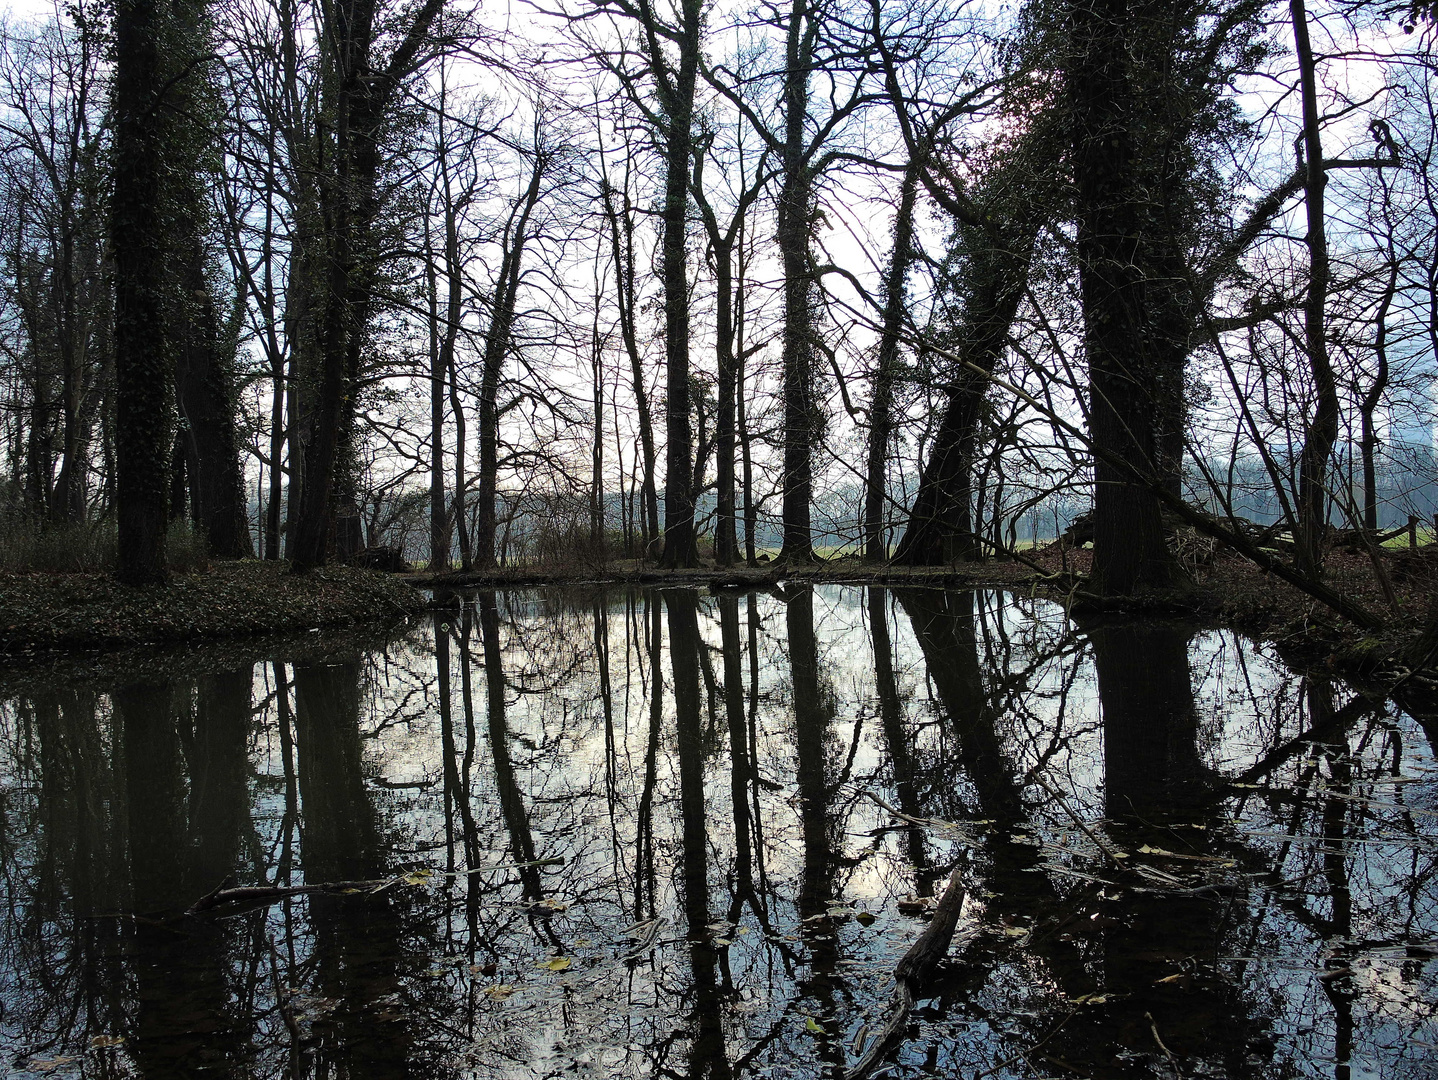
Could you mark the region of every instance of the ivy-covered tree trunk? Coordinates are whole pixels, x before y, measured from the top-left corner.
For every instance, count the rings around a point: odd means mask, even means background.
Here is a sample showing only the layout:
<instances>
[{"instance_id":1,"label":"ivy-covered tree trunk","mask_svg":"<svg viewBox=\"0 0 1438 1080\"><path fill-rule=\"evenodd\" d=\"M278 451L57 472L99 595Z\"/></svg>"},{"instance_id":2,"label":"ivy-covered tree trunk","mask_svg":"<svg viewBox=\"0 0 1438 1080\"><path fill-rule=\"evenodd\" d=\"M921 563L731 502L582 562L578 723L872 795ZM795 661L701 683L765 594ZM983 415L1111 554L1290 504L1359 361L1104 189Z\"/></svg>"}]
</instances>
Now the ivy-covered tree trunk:
<instances>
[{"instance_id":1,"label":"ivy-covered tree trunk","mask_svg":"<svg viewBox=\"0 0 1438 1080\"><path fill-rule=\"evenodd\" d=\"M236 419L237 409L233 343L218 319L213 292L206 271L203 242L197 228L189 229L189 251L176 297L176 393L186 452L192 519L204 532L211 552L226 558L250 557L254 553L247 516Z\"/></svg>"},{"instance_id":2,"label":"ivy-covered tree trunk","mask_svg":"<svg viewBox=\"0 0 1438 1080\"><path fill-rule=\"evenodd\" d=\"M906 527L895 553L895 560L908 565L937 565L953 559L972 559L980 553L973 521L973 476L979 426L989 387L989 376L1003 355L1010 329L1027 286L1034 230L1020 238L1003 237L977 226L962 230L970 239L964 309L954 348L955 369L939 431L923 470Z\"/></svg>"},{"instance_id":3,"label":"ivy-covered tree trunk","mask_svg":"<svg viewBox=\"0 0 1438 1080\"><path fill-rule=\"evenodd\" d=\"M353 410L353 397L363 334L368 322L374 272L369 249L375 214L375 189L378 171L377 120L372 101L377 92L370 71L370 52L374 34L374 4L361 0L336 4L327 35L334 41L335 88L331 101L334 134L333 173L320 179L320 214L326 225L326 264L321 273L325 304L319 327L317 383L303 462L304 471L291 555L292 568L298 573L327 564L334 499L341 448Z\"/></svg>"},{"instance_id":4,"label":"ivy-covered tree trunk","mask_svg":"<svg viewBox=\"0 0 1438 1080\"><path fill-rule=\"evenodd\" d=\"M1140 26L1127 0L1073 0L1069 9L1068 99L1072 115L1077 219L1076 245L1090 379L1090 433L1094 449L1095 529L1092 589L1100 595L1122 596L1178 590L1190 584L1167 545L1155 488L1163 473L1160 439L1164 417L1174 413L1164 394L1174 388L1151 340L1158 328L1151 323L1154 306L1144 248L1145 191L1133 133L1137 99L1129 67Z\"/></svg>"},{"instance_id":5,"label":"ivy-covered tree trunk","mask_svg":"<svg viewBox=\"0 0 1438 1080\"><path fill-rule=\"evenodd\" d=\"M115 350L116 380L116 484L118 539L116 573L120 580L134 584L164 581L167 575L166 545L173 402L173 366L167 343L163 304L166 217L158 194L164 178L163 112L155 97L165 81L162 76L160 20L155 0L118 0L115 7L114 138L114 177L111 232L116 271Z\"/></svg>"}]
</instances>

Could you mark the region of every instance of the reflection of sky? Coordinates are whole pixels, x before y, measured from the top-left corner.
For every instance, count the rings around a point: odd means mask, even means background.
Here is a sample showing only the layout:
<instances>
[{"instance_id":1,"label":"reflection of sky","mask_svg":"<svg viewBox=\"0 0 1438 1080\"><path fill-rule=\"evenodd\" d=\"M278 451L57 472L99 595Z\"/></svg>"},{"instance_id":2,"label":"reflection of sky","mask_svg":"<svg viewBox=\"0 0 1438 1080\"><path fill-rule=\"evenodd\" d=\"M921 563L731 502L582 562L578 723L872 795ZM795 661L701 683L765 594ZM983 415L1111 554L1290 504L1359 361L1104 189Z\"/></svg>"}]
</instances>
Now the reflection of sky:
<instances>
[{"instance_id":1,"label":"reflection of sky","mask_svg":"<svg viewBox=\"0 0 1438 1080\"><path fill-rule=\"evenodd\" d=\"M880 713L866 590L824 585L814 595L833 891L827 914L807 923L798 903L808 857L796 779L795 706L784 600L763 594L738 599L740 641L747 641L749 605L757 615L758 674L752 685L747 651L740 664L760 780L745 790L760 820L755 903L736 901L737 859L718 600L699 597L708 938L722 944L721 995L700 1002L683 901L684 844L668 618L662 618L664 695L651 798L644 797L652 696L647 627L656 593L516 594L500 598L509 758L537 857L565 860L539 870L543 896L566 909L546 920L529 916L517 875L503 870L475 876L474 930L467 927L464 886L394 886L405 964L397 993L419 1055L431 1055L439 1075L546 1076L580 1060L589 1076L646 1074L691 1052L697 1007L717 1014L729 1060L750 1054L757 1075L816 1076L818 1057L845 1044L886 1000L894 963L925 926L898 908L917 888L906 832L867 792L894 806L900 798ZM906 1077L934 1067L982 1071L1031 1047L1072 1011L1055 1053L1085 1054L1144 1007L1122 1002L1076 1007L1078 980L1114 980L1135 878L1095 903L1086 877L1110 873L1089 839L1038 783L1050 784L1089 828L1133 849L1135 829L1104 824L1104 733L1091 646L1072 636L1057 605L980 592L975 633L991 727L1018 783L1026 819L1015 827L1037 860L1032 871L997 877L1011 846L978 811L976 779L963 771L954 726L906 609L884 592L899 705L925 825L924 851L940 878L965 850L968 897L948 990L916 1019L897 1058ZM1193 967L1207 983L1197 999L1212 1008L1215 992L1278 1043L1251 1076L1330 1076L1335 1052L1333 983L1318 978L1340 963L1352 969L1353 1075L1422 1076L1421 1041L1434 1042L1434 963L1404 948L1438 941L1432 868L1438 774L1418 726L1402 715L1361 721L1348 731L1352 784L1338 788L1329 751L1306 744L1253 787L1236 790L1190 832L1176 826L1158 846L1174 851L1189 835L1210 863L1133 857L1192 886L1215 882L1241 891L1200 910L1214 919L1208 954L1170 955L1162 937L1151 942L1153 979ZM451 848L446 806L433 623L365 660L360 718L366 786L381 819L387 866L441 872L466 865L463 843ZM1188 646L1202 762L1232 777L1307 727L1306 685L1265 650L1228 631L1203 631ZM478 616L468 630L470 712L466 711L461 644L451 639L448 693L459 769L468 750L477 865L515 862L491 744ZM270 670L255 668L252 795L253 863L241 875L271 880L284 839L284 767ZM35 759L25 753L20 705L4 704L0 773L7 799L5 871L23 905L48 846L37 837ZM340 947L301 899L248 918L289 956L304 1024L321 1023L323 950ZM1074 970L1035 925L1011 878L1054 898L1042 917L1120 918L1113 932L1073 931ZM1 978L6 1059L36 1052L35 1001L10 977ZM271 1072L282 1071L288 1037L257 985L256 1055ZM1340 852L1354 911L1346 933L1332 932L1325 846ZM667 920L642 958L625 964L626 930L652 913ZM1136 1076L1164 1065L1146 1036L1123 1046ZM645 812L653 813L654 897L649 901L639 844ZM1187 1049L1184 1075L1216 1075L1221 1049ZM595 650L595 610L607 618L609 710ZM1342 842L1325 844L1325 812L1344 821ZM7 944L0 963L13 972L29 961ZM61 919L48 947L65 951L69 931ZM558 953L572 962L561 972L537 967ZM304 833L290 836L303 866ZM91 1029L70 1036L83 1053ZM851 913L877 915L866 928Z\"/></svg>"}]
</instances>

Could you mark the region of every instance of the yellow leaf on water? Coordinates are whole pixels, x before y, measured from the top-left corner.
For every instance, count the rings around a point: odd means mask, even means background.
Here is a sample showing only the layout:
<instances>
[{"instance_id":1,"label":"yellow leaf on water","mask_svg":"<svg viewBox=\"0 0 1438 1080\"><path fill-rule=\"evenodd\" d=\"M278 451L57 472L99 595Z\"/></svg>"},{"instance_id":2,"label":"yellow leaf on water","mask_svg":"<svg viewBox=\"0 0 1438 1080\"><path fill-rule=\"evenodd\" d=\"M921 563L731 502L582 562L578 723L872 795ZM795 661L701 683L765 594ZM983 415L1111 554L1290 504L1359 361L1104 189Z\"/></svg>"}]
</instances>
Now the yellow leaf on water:
<instances>
[{"instance_id":1,"label":"yellow leaf on water","mask_svg":"<svg viewBox=\"0 0 1438 1080\"><path fill-rule=\"evenodd\" d=\"M820 1034L826 1034L825 1029L811 1017L805 1017L805 1029L810 1032Z\"/></svg>"},{"instance_id":2,"label":"yellow leaf on water","mask_svg":"<svg viewBox=\"0 0 1438 1080\"><path fill-rule=\"evenodd\" d=\"M497 984L487 988L484 993L493 1000L499 1001L506 999L514 993L516 988L510 985Z\"/></svg>"},{"instance_id":3,"label":"yellow leaf on water","mask_svg":"<svg viewBox=\"0 0 1438 1080\"><path fill-rule=\"evenodd\" d=\"M555 972L564 971L571 967L571 960L567 957L556 957L554 958L537 964L536 966L544 970Z\"/></svg>"}]
</instances>

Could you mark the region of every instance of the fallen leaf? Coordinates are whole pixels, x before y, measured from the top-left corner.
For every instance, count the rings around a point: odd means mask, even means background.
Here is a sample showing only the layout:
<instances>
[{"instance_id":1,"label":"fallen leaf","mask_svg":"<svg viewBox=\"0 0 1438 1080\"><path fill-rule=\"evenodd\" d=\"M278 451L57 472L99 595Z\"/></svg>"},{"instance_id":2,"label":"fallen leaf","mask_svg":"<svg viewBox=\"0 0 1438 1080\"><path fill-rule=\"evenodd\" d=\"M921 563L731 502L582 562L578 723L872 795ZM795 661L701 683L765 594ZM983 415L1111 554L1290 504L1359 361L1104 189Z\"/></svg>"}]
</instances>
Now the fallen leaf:
<instances>
[{"instance_id":1,"label":"fallen leaf","mask_svg":"<svg viewBox=\"0 0 1438 1080\"><path fill-rule=\"evenodd\" d=\"M75 1056L61 1056L50 1059L31 1059L28 1063L27 1068L34 1071L45 1073L50 1072L81 1060Z\"/></svg>"},{"instance_id":2,"label":"fallen leaf","mask_svg":"<svg viewBox=\"0 0 1438 1080\"><path fill-rule=\"evenodd\" d=\"M547 961L540 962L536 966L542 969L554 972L558 972L566 970L570 968L572 963L569 957L556 957Z\"/></svg>"},{"instance_id":3,"label":"fallen leaf","mask_svg":"<svg viewBox=\"0 0 1438 1080\"><path fill-rule=\"evenodd\" d=\"M487 988L484 993L493 1000L499 1001L507 998L515 992L516 987L509 985L497 984Z\"/></svg>"}]
</instances>

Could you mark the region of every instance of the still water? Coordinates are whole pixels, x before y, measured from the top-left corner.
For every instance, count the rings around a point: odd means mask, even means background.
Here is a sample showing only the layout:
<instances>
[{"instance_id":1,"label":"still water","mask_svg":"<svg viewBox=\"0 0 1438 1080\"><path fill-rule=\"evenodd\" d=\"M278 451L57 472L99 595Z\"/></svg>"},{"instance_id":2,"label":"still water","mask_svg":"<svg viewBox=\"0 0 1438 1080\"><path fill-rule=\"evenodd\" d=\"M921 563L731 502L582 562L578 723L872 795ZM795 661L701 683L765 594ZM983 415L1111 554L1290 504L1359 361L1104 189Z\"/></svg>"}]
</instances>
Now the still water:
<instances>
[{"instance_id":1,"label":"still water","mask_svg":"<svg viewBox=\"0 0 1438 1080\"><path fill-rule=\"evenodd\" d=\"M1008 594L826 587L716 596L684 590L475 593L379 647L206 665L204 673L149 675L142 684L32 679L0 700L0 1063L11 1076L460 1077L1430 1077L1438 1074L1438 779L1434 719L1286 669L1271 651L1231 633L1163 623L1072 624L1058 606ZM913 984L910 1010L894 995L894 972L938 906L958 919L946 959Z\"/></svg>"}]
</instances>

